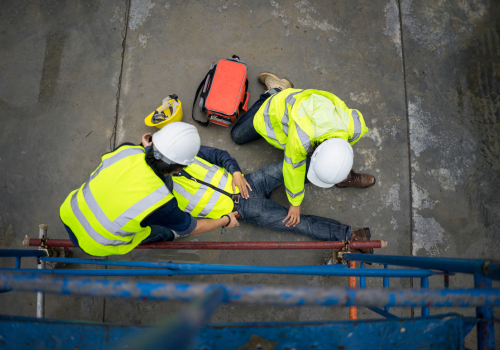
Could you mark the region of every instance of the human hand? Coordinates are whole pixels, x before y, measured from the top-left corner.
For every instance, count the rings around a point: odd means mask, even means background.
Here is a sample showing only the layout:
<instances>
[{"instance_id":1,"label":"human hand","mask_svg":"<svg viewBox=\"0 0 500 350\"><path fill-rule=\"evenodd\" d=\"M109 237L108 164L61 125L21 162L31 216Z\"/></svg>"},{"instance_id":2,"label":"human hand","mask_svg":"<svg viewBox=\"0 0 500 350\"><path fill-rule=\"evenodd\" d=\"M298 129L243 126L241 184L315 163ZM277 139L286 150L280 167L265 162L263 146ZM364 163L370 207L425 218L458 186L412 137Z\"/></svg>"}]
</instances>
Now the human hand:
<instances>
[{"instance_id":1,"label":"human hand","mask_svg":"<svg viewBox=\"0 0 500 350\"><path fill-rule=\"evenodd\" d=\"M239 226L239 223L235 215L239 213L236 211L228 214L227 215L230 219L229 223L223 228L228 229L235 227L235 226Z\"/></svg>"},{"instance_id":2,"label":"human hand","mask_svg":"<svg viewBox=\"0 0 500 350\"><path fill-rule=\"evenodd\" d=\"M287 217L281 222L285 223L288 219L288 222L286 223L286 227L295 226L300 223L300 210L301 212L300 206L301 205L297 206L290 205L289 211Z\"/></svg>"},{"instance_id":3,"label":"human hand","mask_svg":"<svg viewBox=\"0 0 500 350\"><path fill-rule=\"evenodd\" d=\"M150 138L152 134L151 133L147 133L142 136L142 144L144 148L145 148L152 145L152 141L149 141Z\"/></svg>"},{"instance_id":4,"label":"human hand","mask_svg":"<svg viewBox=\"0 0 500 350\"><path fill-rule=\"evenodd\" d=\"M232 183L233 192L235 192L236 191L235 186L237 186L243 198L248 199L249 197L248 190L252 191L251 187L243 176L242 176L241 172L237 171L232 174L233 178Z\"/></svg>"}]
</instances>

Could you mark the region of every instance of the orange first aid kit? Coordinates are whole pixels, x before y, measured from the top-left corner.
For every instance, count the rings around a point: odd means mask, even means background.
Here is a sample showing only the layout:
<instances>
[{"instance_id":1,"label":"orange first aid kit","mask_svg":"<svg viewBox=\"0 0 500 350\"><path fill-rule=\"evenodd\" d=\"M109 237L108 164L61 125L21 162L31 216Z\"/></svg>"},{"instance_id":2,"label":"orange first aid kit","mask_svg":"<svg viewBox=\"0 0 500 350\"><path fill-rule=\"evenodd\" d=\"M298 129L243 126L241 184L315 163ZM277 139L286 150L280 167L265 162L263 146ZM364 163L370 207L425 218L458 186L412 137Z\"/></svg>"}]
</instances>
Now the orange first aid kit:
<instances>
[{"instance_id":1,"label":"orange first aid kit","mask_svg":"<svg viewBox=\"0 0 500 350\"><path fill-rule=\"evenodd\" d=\"M241 110L246 111L248 106L248 74L246 64L240 60L238 56L234 55L230 58L220 60L216 65L212 65L204 80L200 84L197 90L193 104L192 118L198 123L203 126L207 126L211 123L227 127L234 123L239 116ZM206 113L207 121L203 121L197 120L194 116L194 111L198 95L200 98L199 108L202 113Z\"/></svg>"}]
</instances>

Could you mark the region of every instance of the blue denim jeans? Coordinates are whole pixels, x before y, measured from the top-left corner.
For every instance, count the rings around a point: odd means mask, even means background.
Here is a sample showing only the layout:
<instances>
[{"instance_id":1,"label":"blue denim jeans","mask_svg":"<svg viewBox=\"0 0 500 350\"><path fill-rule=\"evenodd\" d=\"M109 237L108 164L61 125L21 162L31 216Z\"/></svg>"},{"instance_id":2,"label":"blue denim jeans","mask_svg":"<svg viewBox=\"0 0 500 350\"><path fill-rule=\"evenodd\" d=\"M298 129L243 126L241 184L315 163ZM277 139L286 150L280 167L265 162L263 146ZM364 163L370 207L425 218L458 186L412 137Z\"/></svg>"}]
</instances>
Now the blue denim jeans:
<instances>
[{"instance_id":1,"label":"blue denim jeans","mask_svg":"<svg viewBox=\"0 0 500 350\"><path fill-rule=\"evenodd\" d=\"M254 103L254 105L236 122L231 131L231 138L236 144L240 145L263 138L255 129L253 125L253 120L255 115L261 106L265 101L268 98L272 95L273 89L271 91L260 95L260 99Z\"/></svg>"},{"instance_id":2,"label":"blue denim jeans","mask_svg":"<svg viewBox=\"0 0 500 350\"><path fill-rule=\"evenodd\" d=\"M300 222L297 226L288 227L282 222L288 214L288 209L281 205L269 199L273 191L284 184L283 171L282 173L283 161L278 162L263 167L263 168L253 172L245 177L252 189L249 199L245 199L241 198L238 211L243 218L248 217L260 216L259 217L242 221L254 225L280 231L287 231L305 235L317 240L332 241L339 241L347 239L351 240L351 227L332 219L311 215L301 215ZM310 159L308 157L307 164L308 168Z\"/></svg>"}]
</instances>

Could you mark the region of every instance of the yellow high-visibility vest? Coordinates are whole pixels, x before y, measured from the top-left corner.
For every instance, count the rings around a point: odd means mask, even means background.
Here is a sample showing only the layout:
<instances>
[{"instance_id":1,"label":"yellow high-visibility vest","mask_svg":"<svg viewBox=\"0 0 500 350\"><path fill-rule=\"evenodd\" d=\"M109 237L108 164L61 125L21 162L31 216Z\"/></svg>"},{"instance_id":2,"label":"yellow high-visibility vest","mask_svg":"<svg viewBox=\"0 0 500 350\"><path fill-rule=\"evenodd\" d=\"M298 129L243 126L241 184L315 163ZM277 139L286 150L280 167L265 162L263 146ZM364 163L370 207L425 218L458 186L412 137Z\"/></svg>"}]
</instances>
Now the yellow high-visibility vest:
<instances>
[{"instance_id":1,"label":"yellow high-visibility vest","mask_svg":"<svg viewBox=\"0 0 500 350\"><path fill-rule=\"evenodd\" d=\"M254 117L254 126L257 132L261 135L272 145L285 151L283 166L284 181L289 202L295 206L300 205L304 197L304 185L306 173L306 158L313 153L315 148L325 140L337 137L348 141L351 145L357 142L363 135L369 131L362 115L358 110L348 108L343 101L333 94L325 91L315 90L286 89L269 97L262 105Z\"/></svg>"},{"instance_id":2,"label":"yellow high-visibility vest","mask_svg":"<svg viewBox=\"0 0 500 350\"><path fill-rule=\"evenodd\" d=\"M183 176L172 176L173 182L173 193L178 203L179 208L185 212L189 213L194 217L199 217L216 219L233 211L234 205L233 201L230 197L219 192L205 185ZM211 163L195 156L195 162L184 169L189 175L195 179L203 181L231 194L236 194L240 193L238 187L234 192L232 188L232 175L225 169Z\"/></svg>"},{"instance_id":3,"label":"yellow high-visibility vest","mask_svg":"<svg viewBox=\"0 0 500 350\"><path fill-rule=\"evenodd\" d=\"M141 227L140 222L155 210L174 198L163 182L145 161L145 149L141 146L123 146L112 152L103 155L100 166L91 174L88 182L84 183L80 188L70 193L60 208L60 216L63 223L69 227L77 238L81 249L90 255L103 256L127 253L148 237L151 231L151 227Z\"/></svg>"}]
</instances>

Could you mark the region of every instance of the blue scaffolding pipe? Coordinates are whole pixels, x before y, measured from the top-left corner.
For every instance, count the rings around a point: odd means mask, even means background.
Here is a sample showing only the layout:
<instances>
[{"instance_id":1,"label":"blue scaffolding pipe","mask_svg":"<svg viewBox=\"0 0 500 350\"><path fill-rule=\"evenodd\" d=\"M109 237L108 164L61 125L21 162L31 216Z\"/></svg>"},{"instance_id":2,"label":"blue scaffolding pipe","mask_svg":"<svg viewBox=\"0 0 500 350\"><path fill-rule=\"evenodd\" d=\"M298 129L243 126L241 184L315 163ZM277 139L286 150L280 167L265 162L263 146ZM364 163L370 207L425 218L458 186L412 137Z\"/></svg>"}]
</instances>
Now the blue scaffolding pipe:
<instances>
[{"instance_id":1,"label":"blue scaffolding pipe","mask_svg":"<svg viewBox=\"0 0 500 350\"><path fill-rule=\"evenodd\" d=\"M150 276L170 276L193 275L209 275L230 274L234 272L206 271L186 270L154 269L106 269L48 269L16 269L8 268L6 269L0 269L0 273L19 271L36 274L45 275L65 275L95 277L127 277Z\"/></svg>"},{"instance_id":2,"label":"blue scaffolding pipe","mask_svg":"<svg viewBox=\"0 0 500 350\"><path fill-rule=\"evenodd\" d=\"M360 279L360 288L366 288L366 281L364 276L361 276ZM365 267L364 263L362 262L361 261L360 268L360 269L364 269Z\"/></svg>"},{"instance_id":3,"label":"blue scaffolding pipe","mask_svg":"<svg viewBox=\"0 0 500 350\"><path fill-rule=\"evenodd\" d=\"M383 280L383 288L389 288L390 286L390 282L388 277L384 277ZM384 307L384 312L389 313L389 307L385 306L387 307ZM387 264L384 264L384 270L388 271L389 268Z\"/></svg>"},{"instance_id":4,"label":"blue scaffolding pipe","mask_svg":"<svg viewBox=\"0 0 500 350\"><path fill-rule=\"evenodd\" d=\"M18 258L25 257L45 257L48 255L46 250L39 250L17 249L0 249L0 256L1 258L8 257L14 257Z\"/></svg>"},{"instance_id":5,"label":"blue scaffolding pipe","mask_svg":"<svg viewBox=\"0 0 500 350\"><path fill-rule=\"evenodd\" d=\"M383 287L385 288L389 288L390 286L389 278L388 277L384 277L383 280ZM384 270L388 271L388 266L386 263L384 266Z\"/></svg>"},{"instance_id":6,"label":"blue scaffolding pipe","mask_svg":"<svg viewBox=\"0 0 500 350\"><path fill-rule=\"evenodd\" d=\"M242 267L256 267L254 266L236 265L204 264L170 263L172 262L157 262L135 261L112 260L94 259L61 258L45 257L40 259L44 261L67 263L82 264L101 265L116 266L139 267L161 268L178 269L187 269L200 270L199 266L206 267L210 267L211 271L215 267L231 266ZM288 267L285 268L310 268L320 270L330 270L333 268L346 268L346 265L338 264L333 264L331 265L311 265Z\"/></svg>"},{"instance_id":7,"label":"blue scaffolding pipe","mask_svg":"<svg viewBox=\"0 0 500 350\"><path fill-rule=\"evenodd\" d=\"M334 271L340 269L345 268L345 265L320 265L298 266L258 266L236 265L198 264L180 263L158 262L125 261L113 260L87 259L77 259L55 258L47 257L40 260L47 261L69 263L89 264L119 266L138 267L166 268L172 270L187 271L191 270L196 271L202 271L232 273L264 273L287 274L325 275L334 276L357 276L380 277L422 277L434 275L437 272L421 269L416 270L406 269L388 270L384 271L376 269L350 269L343 271ZM69 270L72 271L83 271L81 270ZM136 270L138 271L147 271L145 270ZM63 270L68 272L68 269ZM145 275L150 274L145 272Z\"/></svg>"},{"instance_id":8,"label":"blue scaffolding pipe","mask_svg":"<svg viewBox=\"0 0 500 350\"><path fill-rule=\"evenodd\" d=\"M358 261L394 265L408 267L413 267L425 269L439 270L452 273L462 273L473 274L478 273L497 280L500 279L500 261L493 260L479 259L440 258L438 257L411 257L401 256L381 255L363 254L353 253L351 254L344 254L343 258L348 261Z\"/></svg>"},{"instance_id":9,"label":"blue scaffolding pipe","mask_svg":"<svg viewBox=\"0 0 500 350\"><path fill-rule=\"evenodd\" d=\"M324 269L285 267L255 266L208 265L195 269L191 267L184 269L183 266L179 266L173 269L169 268L157 269L93 269L44 269L40 270L36 269L16 269L10 268L0 269L0 273L18 271L22 271L27 273L59 275L90 276L148 276L199 275L226 274L253 273L272 274L295 275L341 276L347 277L352 276L381 277L424 277L434 275L433 271L424 270L402 269L385 270L381 269L343 269L331 268L330 270ZM177 264L179 265L197 265L195 264Z\"/></svg>"},{"instance_id":10,"label":"blue scaffolding pipe","mask_svg":"<svg viewBox=\"0 0 500 350\"><path fill-rule=\"evenodd\" d=\"M285 306L300 305L391 307L464 307L500 306L500 289L427 290L354 289L346 288L301 288L252 285L254 286L175 282L137 281L117 280L98 280L87 278L47 276L30 273L23 273L16 269L16 273L0 273L0 289L12 289L16 291L39 291L48 293L100 297L109 297L130 298L138 300L173 300L190 301L207 293L217 287L223 288L228 294L227 303Z\"/></svg>"},{"instance_id":11,"label":"blue scaffolding pipe","mask_svg":"<svg viewBox=\"0 0 500 350\"><path fill-rule=\"evenodd\" d=\"M428 289L429 287L429 281L428 277L425 277L421 278L421 288L424 289ZM422 316L425 317L430 315L430 311L429 307L422 307L421 312Z\"/></svg>"},{"instance_id":12,"label":"blue scaffolding pipe","mask_svg":"<svg viewBox=\"0 0 500 350\"><path fill-rule=\"evenodd\" d=\"M494 316L494 311L493 307L488 307L482 306L476 308L476 317L482 319L477 325L477 335L478 349L495 349L495 333L494 324L492 321L488 322L487 319L493 320ZM475 274L474 279L475 287L481 290L491 290L492 286L492 279L483 276L479 274Z\"/></svg>"}]
</instances>

